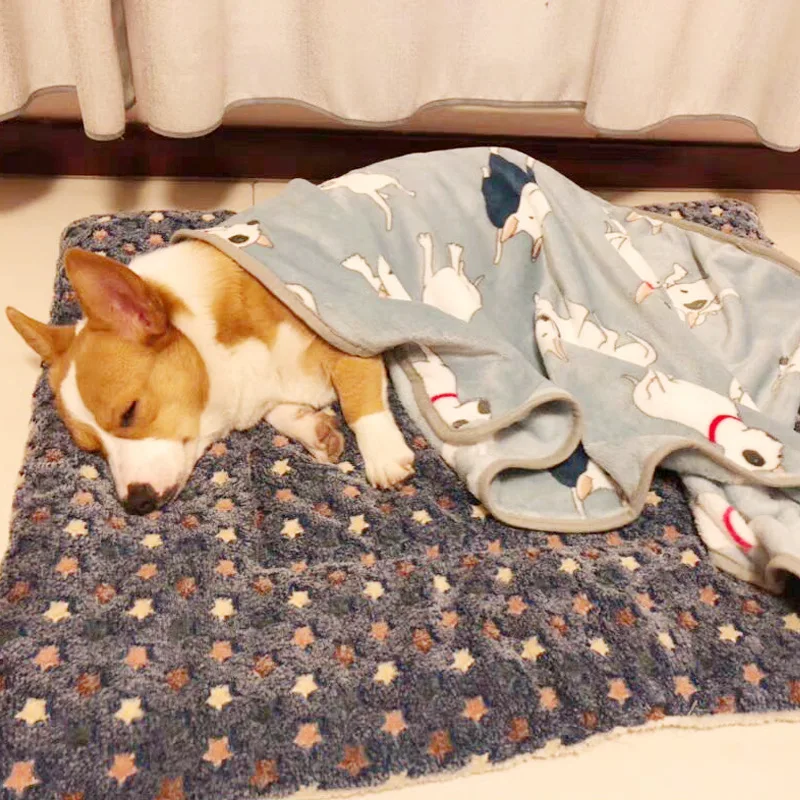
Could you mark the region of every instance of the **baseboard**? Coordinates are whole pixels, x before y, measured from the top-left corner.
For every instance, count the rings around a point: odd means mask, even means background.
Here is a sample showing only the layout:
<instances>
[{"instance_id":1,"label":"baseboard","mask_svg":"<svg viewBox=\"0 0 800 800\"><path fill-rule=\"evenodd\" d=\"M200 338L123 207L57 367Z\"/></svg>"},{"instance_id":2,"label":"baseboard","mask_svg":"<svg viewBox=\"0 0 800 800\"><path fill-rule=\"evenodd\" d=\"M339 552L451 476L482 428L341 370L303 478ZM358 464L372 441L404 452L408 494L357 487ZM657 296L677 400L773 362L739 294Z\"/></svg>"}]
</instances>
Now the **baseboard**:
<instances>
[{"instance_id":1,"label":"baseboard","mask_svg":"<svg viewBox=\"0 0 800 800\"><path fill-rule=\"evenodd\" d=\"M615 188L700 188L800 190L800 153L785 153L754 144L719 144L628 140L608 138L543 138L414 133L367 130L340 130L226 127L202 137L179 139L160 136L140 125L129 125L123 138L104 142L87 139L79 122L14 120L0 123L0 175L46 175L287 180L297 177L319 182L357 167L409 153L462 147L495 145L512 147L535 156L583 186Z\"/></svg>"}]
</instances>

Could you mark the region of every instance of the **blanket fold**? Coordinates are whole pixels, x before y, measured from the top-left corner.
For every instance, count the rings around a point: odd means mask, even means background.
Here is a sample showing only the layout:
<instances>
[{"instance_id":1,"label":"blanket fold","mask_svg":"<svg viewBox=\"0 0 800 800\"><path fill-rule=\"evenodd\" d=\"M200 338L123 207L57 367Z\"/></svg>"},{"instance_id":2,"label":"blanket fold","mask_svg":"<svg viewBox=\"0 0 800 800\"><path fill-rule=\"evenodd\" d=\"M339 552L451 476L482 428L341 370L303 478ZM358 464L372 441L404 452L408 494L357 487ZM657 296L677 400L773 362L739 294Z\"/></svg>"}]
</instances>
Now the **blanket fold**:
<instances>
[{"instance_id":1,"label":"blanket fold","mask_svg":"<svg viewBox=\"0 0 800 800\"><path fill-rule=\"evenodd\" d=\"M446 459L497 519L522 528L568 532L603 531L624 525L640 515L657 465L678 471L691 497L697 525L720 567L779 591L786 571L800 574L800 511L792 487L800 487L800 437L792 430L800 396L800 266L766 248L667 217L610 205L529 156L509 149L475 148L402 157L347 174L318 187L296 180L281 194L209 230L178 232L174 240L201 239L229 254L330 343L355 355L386 353L392 379L405 407Z\"/></svg>"}]
</instances>

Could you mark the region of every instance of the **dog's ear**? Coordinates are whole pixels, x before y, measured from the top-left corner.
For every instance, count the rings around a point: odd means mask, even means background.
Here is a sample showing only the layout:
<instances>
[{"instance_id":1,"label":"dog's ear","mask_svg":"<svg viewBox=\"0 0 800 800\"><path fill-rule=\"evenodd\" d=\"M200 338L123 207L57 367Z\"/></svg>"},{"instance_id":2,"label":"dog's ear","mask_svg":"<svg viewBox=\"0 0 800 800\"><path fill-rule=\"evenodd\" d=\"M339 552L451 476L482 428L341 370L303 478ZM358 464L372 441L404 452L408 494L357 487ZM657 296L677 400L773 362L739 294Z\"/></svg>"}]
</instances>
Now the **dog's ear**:
<instances>
[{"instance_id":1,"label":"dog's ear","mask_svg":"<svg viewBox=\"0 0 800 800\"><path fill-rule=\"evenodd\" d=\"M48 325L33 319L12 307L6 308L6 314L11 324L25 341L40 357L45 364L51 364L56 358L67 350L74 336L74 326L58 326Z\"/></svg>"},{"instance_id":2,"label":"dog's ear","mask_svg":"<svg viewBox=\"0 0 800 800\"><path fill-rule=\"evenodd\" d=\"M122 264L112 259L73 247L65 253L66 272L90 326L96 329L111 330L127 340L150 344L166 332L168 324L167 312L159 295L148 286L139 276Z\"/></svg>"}]
</instances>

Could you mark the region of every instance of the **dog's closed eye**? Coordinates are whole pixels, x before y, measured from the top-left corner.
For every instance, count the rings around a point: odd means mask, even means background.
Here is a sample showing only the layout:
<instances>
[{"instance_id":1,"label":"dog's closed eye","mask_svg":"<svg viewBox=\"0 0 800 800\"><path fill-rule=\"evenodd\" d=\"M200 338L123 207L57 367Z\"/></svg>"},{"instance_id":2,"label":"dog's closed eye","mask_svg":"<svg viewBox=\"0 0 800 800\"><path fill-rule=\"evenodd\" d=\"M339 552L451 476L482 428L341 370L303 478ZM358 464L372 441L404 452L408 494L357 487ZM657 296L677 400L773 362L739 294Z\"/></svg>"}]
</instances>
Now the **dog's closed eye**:
<instances>
[{"instance_id":1,"label":"dog's closed eye","mask_svg":"<svg viewBox=\"0 0 800 800\"><path fill-rule=\"evenodd\" d=\"M133 401L122 415L120 421L120 426L123 428L128 428L132 426L135 417L138 401Z\"/></svg>"}]
</instances>

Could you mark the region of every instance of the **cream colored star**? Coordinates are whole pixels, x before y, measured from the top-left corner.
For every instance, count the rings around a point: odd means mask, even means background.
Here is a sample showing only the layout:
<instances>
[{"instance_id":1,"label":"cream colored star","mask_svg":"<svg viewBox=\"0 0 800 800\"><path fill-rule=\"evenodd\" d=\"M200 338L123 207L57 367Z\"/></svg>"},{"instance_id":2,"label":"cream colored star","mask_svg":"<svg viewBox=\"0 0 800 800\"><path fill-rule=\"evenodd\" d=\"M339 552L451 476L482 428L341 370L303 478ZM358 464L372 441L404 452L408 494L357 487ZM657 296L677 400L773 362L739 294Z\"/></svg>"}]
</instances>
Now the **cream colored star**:
<instances>
[{"instance_id":1,"label":"cream colored star","mask_svg":"<svg viewBox=\"0 0 800 800\"><path fill-rule=\"evenodd\" d=\"M67 601L51 601L48 610L42 614L43 616L55 624L70 617L69 604Z\"/></svg>"},{"instance_id":2,"label":"cream colored star","mask_svg":"<svg viewBox=\"0 0 800 800\"><path fill-rule=\"evenodd\" d=\"M632 556L626 556L620 558L620 562L623 567L628 570L633 572L640 568L639 562Z\"/></svg>"},{"instance_id":3,"label":"cream colored star","mask_svg":"<svg viewBox=\"0 0 800 800\"><path fill-rule=\"evenodd\" d=\"M468 672L475 662L469 650L465 648L457 650L454 654L451 668L464 673Z\"/></svg>"},{"instance_id":4,"label":"cream colored star","mask_svg":"<svg viewBox=\"0 0 800 800\"><path fill-rule=\"evenodd\" d=\"M741 631L737 630L732 624L726 624L718 627L719 633L719 639L723 641L728 641L734 643L743 635Z\"/></svg>"},{"instance_id":5,"label":"cream colored star","mask_svg":"<svg viewBox=\"0 0 800 800\"><path fill-rule=\"evenodd\" d=\"M307 607L311 602L308 591L294 591L287 602L291 605L299 609Z\"/></svg>"},{"instance_id":6,"label":"cream colored star","mask_svg":"<svg viewBox=\"0 0 800 800\"><path fill-rule=\"evenodd\" d=\"M338 462L337 467L342 473L347 474L353 472L355 468L354 468L353 464L348 461L343 461L339 463Z\"/></svg>"},{"instance_id":7,"label":"cream colored star","mask_svg":"<svg viewBox=\"0 0 800 800\"><path fill-rule=\"evenodd\" d=\"M507 567L500 567L497 571L496 576L496 580L500 583L506 585L510 584L513 579L513 573L511 569Z\"/></svg>"},{"instance_id":8,"label":"cream colored star","mask_svg":"<svg viewBox=\"0 0 800 800\"><path fill-rule=\"evenodd\" d=\"M523 642L522 658L531 661L536 662L538 658L546 652L546 649L539 644L538 637L534 636Z\"/></svg>"},{"instance_id":9,"label":"cream colored star","mask_svg":"<svg viewBox=\"0 0 800 800\"><path fill-rule=\"evenodd\" d=\"M149 549L155 549L163 545L163 541L160 535L155 533L151 533L144 536L140 543L144 546Z\"/></svg>"},{"instance_id":10,"label":"cream colored star","mask_svg":"<svg viewBox=\"0 0 800 800\"><path fill-rule=\"evenodd\" d=\"M795 633L800 633L800 617L794 612L783 617L784 627L785 629Z\"/></svg>"},{"instance_id":11,"label":"cream colored star","mask_svg":"<svg viewBox=\"0 0 800 800\"><path fill-rule=\"evenodd\" d=\"M686 549L681 552L681 563L691 568L695 567L699 563L700 559L694 551L690 549Z\"/></svg>"},{"instance_id":12,"label":"cream colored star","mask_svg":"<svg viewBox=\"0 0 800 800\"><path fill-rule=\"evenodd\" d=\"M68 533L73 539L88 535L88 529L85 521L76 519L72 519L64 528L64 532Z\"/></svg>"},{"instance_id":13,"label":"cream colored star","mask_svg":"<svg viewBox=\"0 0 800 800\"><path fill-rule=\"evenodd\" d=\"M366 521L363 513L355 516L351 516L348 531L358 536L362 535L364 531L368 529L370 526Z\"/></svg>"},{"instance_id":14,"label":"cream colored star","mask_svg":"<svg viewBox=\"0 0 800 800\"><path fill-rule=\"evenodd\" d=\"M603 638L595 638L591 640L591 641L589 646L591 650L603 657L607 656L610 651L609 647L606 643Z\"/></svg>"},{"instance_id":15,"label":"cream colored star","mask_svg":"<svg viewBox=\"0 0 800 800\"><path fill-rule=\"evenodd\" d=\"M645 504L649 506L657 507L662 503L662 499L656 492L651 490L648 493L646 497Z\"/></svg>"},{"instance_id":16,"label":"cream colored star","mask_svg":"<svg viewBox=\"0 0 800 800\"><path fill-rule=\"evenodd\" d=\"M27 698L26 702L22 710L15 714L15 719L26 722L27 726L32 726L39 722L45 722L49 717L46 708L46 700L37 698Z\"/></svg>"},{"instance_id":17,"label":"cream colored star","mask_svg":"<svg viewBox=\"0 0 800 800\"><path fill-rule=\"evenodd\" d=\"M217 597L209 613L221 621L223 621L235 615L236 611L232 599L227 597Z\"/></svg>"},{"instance_id":18,"label":"cream colored star","mask_svg":"<svg viewBox=\"0 0 800 800\"><path fill-rule=\"evenodd\" d=\"M671 635L667 632L660 632L657 638L659 643L667 650L671 651L675 649L676 645Z\"/></svg>"},{"instance_id":19,"label":"cream colored star","mask_svg":"<svg viewBox=\"0 0 800 800\"><path fill-rule=\"evenodd\" d=\"M433 585L435 590L440 593L445 593L451 589L451 586L446 576L440 575L435 575L433 579Z\"/></svg>"},{"instance_id":20,"label":"cream colored star","mask_svg":"<svg viewBox=\"0 0 800 800\"><path fill-rule=\"evenodd\" d=\"M362 594L370 598L371 600L376 601L385 593L382 584L377 581L368 581L366 584Z\"/></svg>"},{"instance_id":21,"label":"cream colored star","mask_svg":"<svg viewBox=\"0 0 800 800\"><path fill-rule=\"evenodd\" d=\"M382 683L387 686L393 682L399 673L394 662L392 661L378 663L379 664L373 678L374 682Z\"/></svg>"},{"instance_id":22,"label":"cream colored star","mask_svg":"<svg viewBox=\"0 0 800 800\"><path fill-rule=\"evenodd\" d=\"M710 209L711 216L720 217L723 215L723 210L720 206L716 205Z\"/></svg>"},{"instance_id":23,"label":"cream colored star","mask_svg":"<svg viewBox=\"0 0 800 800\"><path fill-rule=\"evenodd\" d=\"M222 486L228 483L229 479L229 474L225 471L217 471L212 476L211 480L214 484L218 486Z\"/></svg>"},{"instance_id":24,"label":"cream colored star","mask_svg":"<svg viewBox=\"0 0 800 800\"><path fill-rule=\"evenodd\" d=\"M114 717L128 725L130 725L134 722L143 718L144 714L141 705L141 697L137 697L125 699L121 701L119 709L115 712Z\"/></svg>"},{"instance_id":25,"label":"cream colored star","mask_svg":"<svg viewBox=\"0 0 800 800\"><path fill-rule=\"evenodd\" d=\"M153 602L151 598L137 598L134 602L131 608L125 613L141 621L155 613L153 607Z\"/></svg>"},{"instance_id":26,"label":"cream colored star","mask_svg":"<svg viewBox=\"0 0 800 800\"><path fill-rule=\"evenodd\" d=\"M274 462L271 469L272 473L277 474L275 475L283 476L292 471L292 469L289 464L288 459L282 459Z\"/></svg>"},{"instance_id":27,"label":"cream colored star","mask_svg":"<svg viewBox=\"0 0 800 800\"><path fill-rule=\"evenodd\" d=\"M218 711L220 711L233 700L228 684L213 686L205 703Z\"/></svg>"},{"instance_id":28,"label":"cream colored star","mask_svg":"<svg viewBox=\"0 0 800 800\"><path fill-rule=\"evenodd\" d=\"M416 522L422 525L426 525L432 521L431 517L427 510L423 509L412 512L412 519Z\"/></svg>"},{"instance_id":29,"label":"cream colored star","mask_svg":"<svg viewBox=\"0 0 800 800\"><path fill-rule=\"evenodd\" d=\"M470 517L474 519L483 520L487 519L487 511L483 505L480 504L476 505L471 505L470 508L471 510Z\"/></svg>"},{"instance_id":30,"label":"cream colored star","mask_svg":"<svg viewBox=\"0 0 800 800\"><path fill-rule=\"evenodd\" d=\"M94 466L90 465L81 465L79 472L80 476L88 480L94 480L98 478L98 471Z\"/></svg>"},{"instance_id":31,"label":"cream colored star","mask_svg":"<svg viewBox=\"0 0 800 800\"><path fill-rule=\"evenodd\" d=\"M215 537L224 543L228 544L236 540L237 538L234 528L222 528Z\"/></svg>"},{"instance_id":32,"label":"cream colored star","mask_svg":"<svg viewBox=\"0 0 800 800\"><path fill-rule=\"evenodd\" d=\"M300 523L298 517L285 521L285 522L280 533L287 539L293 540L299 536L304 532L304 528Z\"/></svg>"},{"instance_id":33,"label":"cream colored star","mask_svg":"<svg viewBox=\"0 0 800 800\"><path fill-rule=\"evenodd\" d=\"M558 570L571 575L573 574L581 568L578 562L571 558L563 559Z\"/></svg>"},{"instance_id":34,"label":"cream colored star","mask_svg":"<svg viewBox=\"0 0 800 800\"><path fill-rule=\"evenodd\" d=\"M298 677L291 691L291 693L302 695L304 699L308 699L309 696L319 688L314 678L313 674L305 674Z\"/></svg>"}]
</instances>

